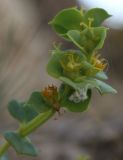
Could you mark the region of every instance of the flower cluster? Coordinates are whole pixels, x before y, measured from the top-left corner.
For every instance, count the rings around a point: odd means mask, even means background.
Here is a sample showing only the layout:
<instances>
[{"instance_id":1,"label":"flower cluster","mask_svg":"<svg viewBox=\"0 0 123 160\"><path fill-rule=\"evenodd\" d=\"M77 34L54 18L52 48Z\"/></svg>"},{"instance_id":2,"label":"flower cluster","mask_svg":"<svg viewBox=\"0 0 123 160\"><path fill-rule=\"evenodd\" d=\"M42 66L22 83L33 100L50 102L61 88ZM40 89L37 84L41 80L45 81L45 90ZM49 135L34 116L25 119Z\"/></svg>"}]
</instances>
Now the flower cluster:
<instances>
[{"instance_id":1,"label":"flower cluster","mask_svg":"<svg viewBox=\"0 0 123 160\"><path fill-rule=\"evenodd\" d=\"M91 96L91 92L94 87L102 94L109 93L116 93L116 90L101 80L106 80L107 76L105 70L107 66L107 61L100 55L99 51L103 46L106 36L108 28L100 26L104 20L111 16L104 10L100 8L95 8L88 11L83 11L76 8L69 8L61 11L54 17L50 24L58 35L68 41L74 44L78 49L72 49L62 50L60 46L55 46L53 52L52 50L52 55L47 66L47 70L49 74L55 78L59 79L64 87L60 87L59 94L59 100L62 106L65 107L71 111L82 111L86 109L89 103Z\"/></svg>"}]
</instances>

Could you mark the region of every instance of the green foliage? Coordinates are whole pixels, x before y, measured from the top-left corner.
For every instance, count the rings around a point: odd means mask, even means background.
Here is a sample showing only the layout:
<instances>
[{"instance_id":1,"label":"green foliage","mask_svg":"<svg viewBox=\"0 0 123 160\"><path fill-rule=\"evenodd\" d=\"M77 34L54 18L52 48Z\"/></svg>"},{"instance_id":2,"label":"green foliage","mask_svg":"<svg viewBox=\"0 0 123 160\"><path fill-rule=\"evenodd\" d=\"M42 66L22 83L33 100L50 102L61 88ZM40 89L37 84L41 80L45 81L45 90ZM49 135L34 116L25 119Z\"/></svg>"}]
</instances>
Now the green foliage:
<instances>
[{"instance_id":1,"label":"green foliage","mask_svg":"<svg viewBox=\"0 0 123 160\"><path fill-rule=\"evenodd\" d=\"M34 110L38 113L41 113L46 112L51 109L51 107L48 103L43 97L41 93L42 92L33 92L30 97L25 106L25 108L28 107Z\"/></svg>"},{"instance_id":2,"label":"green foliage","mask_svg":"<svg viewBox=\"0 0 123 160\"><path fill-rule=\"evenodd\" d=\"M38 113L36 112L32 109L28 107L24 107L24 104L22 103L17 102L16 100L12 100L9 104L8 109L11 115L16 119L22 123L28 122L29 121L35 117L35 115L36 117Z\"/></svg>"},{"instance_id":3,"label":"green foliage","mask_svg":"<svg viewBox=\"0 0 123 160\"><path fill-rule=\"evenodd\" d=\"M50 60L47 66L47 70L49 74L55 78L60 78L60 77L65 75L66 74L72 78L73 80L74 78L73 74L71 73L77 73L77 70L73 71L71 67L73 66L68 67L70 66L68 65L74 65L72 59L72 58L76 57L79 61L74 63L78 64L81 63L83 67L84 64L86 68L87 67L88 67L87 65L86 58L82 52L73 50L68 50L64 51L58 50L59 51L55 50L54 50ZM77 77L75 77L76 78L80 75L77 75ZM79 62L80 60L82 62ZM86 62L86 66L85 63L85 61Z\"/></svg>"},{"instance_id":4,"label":"green foliage","mask_svg":"<svg viewBox=\"0 0 123 160\"><path fill-rule=\"evenodd\" d=\"M25 103L20 103L15 100L13 100L9 103L8 108L11 115L16 119L22 123L25 123L30 121L34 118L40 113L43 113L49 110L50 108L51 110L51 106L46 102L41 94L41 92L33 92L30 97L28 101Z\"/></svg>"},{"instance_id":5,"label":"green foliage","mask_svg":"<svg viewBox=\"0 0 123 160\"><path fill-rule=\"evenodd\" d=\"M69 98L71 95L72 94L76 91L75 90L67 85L65 85L63 84L60 88L59 94L60 98L60 102L61 106L62 106L68 109L69 111L74 112L81 112L85 111L88 107L89 101L90 103L91 94L91 90L86 91L88 92L87 94L88 98L86 100L82 101L81 101L77 103L74 102L69 100Z\"/></svg>"},{"instance_id":6,"label":"green foliage","mask_svg":"<svg viewBox=\"0 0 123 160\"><path fill-rule=\"evenodd\" d=\"M109 85L99 80L95 79L94 79L96 86L95 86L102 95L108 93L116 94L118 92L116 90Z\"/></svg>"},{"instance_id":7,"label":"green foliage","mask_svg":"<svg viewBox=\"0 0 123 160\"><path fill-rule=\"evenodd\" d=\"M95 28L90 28L92 29L88 28L84 29L83 31L73 30L68 31L67 35L72 42L80 49L84 52L82 53L88 54L92 54L93 52L99 50L97 49L101 49L104 43L104 41L106 37L106 33L107 29L103 27L97 27Z\"/></svg>"},{"instance_id":8,"label":"green foliage","mask_svg":"<svg viewBox=\"0 0 123 160\"><path fill-rule=\"evenodd\" d=\"M11 145L16 151L18 154L23 154L31 156L35 156L37 155L37 151L36 149L31 142L29 138L25 137L21 137L18 133L12 132L6 132L4 135L5 138Z\"/></svg>"},{"instance_id":9,"label":"green foliage","mask_svg":"<svg viewBox=\"0 0 123 160\"><path fill-rule=\"evenodd\" d=\"M76 90L78 90L78 91L82 89L82 88L91 89L96 88L102 95L108 93L112 93L114 94L118 92L109 85L99 80L92 78L85 78L80 82L78 83L77 81L77 83L72 81L69 79L65 77L60 77L61 80L66 84L70 86Z\"/></svg>"},{"instance_id":10,"label":"green foliage","mask_svg":"<svg viewBox=\"0 0 123 160\"><path fill-rule=\"evenodd\" d=\"M78 50L70 50L62 51L61 48L54 49L52 56L47 66L47 70L50 75L62 81L62 83L65 88L59 91L60 99L61 104L69 110L75 112L81 112L87 109L87 107L91 98L91 91L94 87L98 90L101 95L108 93L113 93L114 95L117 91L107 84L102 81L108 79L108 78L104 71L106 65L100 57L95 55L98 51L98 50L102 48L107 34L107 28L100 26L104 20L105 20L111 16L103 9L99 8L94 8L88 11L83 11L76 8L69 8L63 10L58 13L50 23L58 35L70 41L74 44L80 49ZM79 101L79 100L82 95L85 99ZM78 102L75 103L77 96L78 96ZM66 85L68 91L66 93ZM71 99L72 96L72 101Z\"/></svg>"},{"instance_id":11,"label":"green foliage","mask_svg":"<svg viewBox=\"0 0 123 160\"><path fill-rule=\"evenodd\" d=\"M107 75L102 71L99 72L94 76L99 79L106 80L108 79Z\"/></svg>"},{"instance_id":12,"label":"green foliage","mask_svg":"<svg viewBox=\"0 0 123 160\"><path fill-rule=\"evenodd\" d=\"M62 56L63 52L59 50L55 50L54 52L53 50L53 53L49 62L47 66L47 70L48 74L56 78L60 77L62 74L62 68L60 63L59 63Z\"/></svg>"},{"instance_id":13,"label":"green foliage","mask_svg":"<svg viewBox=\"0 0 123 160\"><path fill-rule=\"evenodd\" d=\"M12 116L19 121L20 127L17 131L7 132L4 135L7 142L0 149L0 160L8 160L3 156L9 147L12 146L18 154L24 154L32 156L37 156L37 151L27 136L53 116L55 112L60 112L61 106L72 112L81 112L86 111L88 107L91 99L92 91L95 87L101 95L109 93L117 94L117 91L103 81L108 79L107 75L105 74L106 62L101 56L98 52L103 46L107 33L107 28L101 26L104 20L105 20L111 16L104 10L100 8L96 8L86 11L79 10L79 8L72 8L64 9L57 14L49 24L53 27L54 31L61 37L68 41L73 43L78 49L70 49L62 50L59 46L54 48L52 52L52 55L47 65L47 71L49 75L61 81L59 89L53 85L46 87L41 91L33 92L30 97L26 102L20 102L13 100L9 103L8 108L9 111ZM87 158L81 156L80 160L86 160Z\"/></svg>"},{"instance_id":14,"label":"green foliage","mask_svg":"<svg viewBox=\"0 0 123 160\"><path fill-rule=\"evenodd\" d=\"M92 27L96 27L100 26L102 22L111 16L103 9L99 8L94 8L86 12L81 11L83 10L79 10L76 8L67 8L69 9L65 9L59 12L49 24L51 24L53 28L56 32L57 33L62 37L66 38L68 40L70 39L67 36L68 31L73 30L83 31L84 29L84 28L81 24L87 25L88 26L91 20L92 23L91 24Z\"/></svg>"},{"instance_id":15,"label":"green foliage","mask_svg":"<svg viewBox=\"0 0 123 160\"><path fill-rule=\"evenodd\" d=\"M65 34L70 30L75 29L80 30L81 28L80 24L83 18L83 16L81 12L76 8L68 8L70 9L65 9L59 12L49 24L51 24L56 32L57 33L65 38L66 36Z\"/></svg>"},{"instance_id":16,"label":"green foliage","mask_svg":"<svg viewBox=\"0 0 123 160\"><path fill-rule=\"evenodd\" d=\"M92 19L92 27L96 27L100 26L103 21L112 16L108 14L104 9L100 8L94 8L89 10L85 13L84 17L84 21L87 25L89 23L89 19Z\"/></svg>"}]
</instances>

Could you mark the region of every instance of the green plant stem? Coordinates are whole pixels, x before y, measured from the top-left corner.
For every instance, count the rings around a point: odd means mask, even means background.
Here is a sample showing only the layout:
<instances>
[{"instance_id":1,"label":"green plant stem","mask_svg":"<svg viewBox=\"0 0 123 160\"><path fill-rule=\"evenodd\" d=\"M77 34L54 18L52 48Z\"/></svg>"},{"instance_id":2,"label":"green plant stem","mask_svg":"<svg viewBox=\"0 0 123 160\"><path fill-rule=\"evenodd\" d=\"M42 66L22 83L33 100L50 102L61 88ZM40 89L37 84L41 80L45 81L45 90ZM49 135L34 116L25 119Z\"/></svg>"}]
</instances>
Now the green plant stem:
<instances>
[{"instance_id":1,"label":"green plant stem","mask_svg":"<svg viewBox=\"0 0 123 160\"><path fill-rule=\"evenodd\" d=\"M7 151L10 146L11 145L7 142L6 141L3 145L2 147L1 145L0 152L0 157L2 157L6 151L6 149Z\"/></svg>"},{"instance_id":2,"label":"green plant stem","mask_svg":"<svg viewBox=\"0 0 123 160\"><path fill-rule=\"evenodd\" d=\"M47 121L48 119L54 115L55 111L54 109L51 110L43 114L39 114L38 116L28 123L26 123L28 124L24 126L19 129L19 134L23 137L24 137L32 132L37 128Z\"/></svg>"},{"instance_id":3,"label":"green plant stem","mask_svg":"<svg viewBox=\"0 0 123 160\"><path fill-rule=\"evenodd\" d=\"M28 135L34 131L36 129L43 124L50 118L54 115L56 111L53 109L45 113L42 113L40 114L31 121L20 128L17 132L23 137L27 136ZM2 157L6 151L7 151L10 146L11 145L7 142L5 142L0 148L0 157Z\"/></svg>"}]
</instances>

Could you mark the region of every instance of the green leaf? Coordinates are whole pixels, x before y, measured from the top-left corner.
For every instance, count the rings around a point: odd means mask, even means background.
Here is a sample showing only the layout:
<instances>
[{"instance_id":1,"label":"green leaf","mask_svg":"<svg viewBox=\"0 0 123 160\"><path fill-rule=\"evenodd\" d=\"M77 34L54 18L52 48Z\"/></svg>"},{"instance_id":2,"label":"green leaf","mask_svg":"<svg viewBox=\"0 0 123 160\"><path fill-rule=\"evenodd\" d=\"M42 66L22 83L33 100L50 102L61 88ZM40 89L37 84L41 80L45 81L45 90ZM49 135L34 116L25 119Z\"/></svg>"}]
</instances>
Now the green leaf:
<instances>
[{"instance_id":1,"label":"green leaf","mask_svg":"<svg viewBox=\"0 0 123 160\"><path fill-rule=\"evenodd\" d=\"M9 142L16 151L18 154L23 154L31 156L37 156L37 152L38 154L37 150L33 145L30 140L31 139L26 138L28 137L24 137L22 138L18 133L12 132L6 132L4 135L5 139Z\"/></svg>"},{"instance_id":2,"label":"green leaf","mask_svg":"<svg viewBox=\"0 0 123 160\"><path fill-rule=\"evenodd\" d=\"M95 79L96 84L97 86L96 87L101 94L105 94L110 93L115 94L118 92L116 90L109 85L99 80Z\"/></svg>"},{"instance_id":3,"label":"green leaf","mask_svg":"<svg viewBox=\"0 0 123 160\"><path fill-rule=\"evenodd\" d=\"M69 9L64 9L57 14L54 18L49 24L51 24L56 32L57 33L65 38L65 36L64 35L70 30L76 29L79 30L81 29L80 23L81 23L83 19L83 15L82 15L81 11L80 11L76 8L67 8Z\"/></svg>"},{"instance_id":4,"label":"green leaf","mask_svg":"<svg viewBox=\"0 0 123 160\"><path fill-rule=\"evenodd\" d=\"M60 77L60 80L64 83L70 86L75 90L77 91L81 91L82 87L83 88L87 89L85 90L92 89L95 87L97 87L97 83L96 83L95 79L89 78L86 77L81 80L81 82L77 82L73 81L72 80L65 77Z\"/></svg>"},{"instance_id":5,"label":"green leaf","mask_svg":"<svg viewBox=\"0 0 123 160\"><path fill-rule=\"evenodd\" d=\"M89 24L89 18L93 19L91 27L92 25L92 27L96 27L100 26L103 21L112 16L108 14L104 9L100 8L95 8L88 10L84 15L84 22L87 24Z\"/></svg>"},{"instance_id":6,"label":"green leaf","mask_svg":"<svg viewBox=\"0 0 123 160\"><path fill-rule=\"evenodd\" d=\"M81 51L85 53L86 54L91 54L95 51L102 48L104 43L105 37L106 39L107 28L103 27L97 27L95 28L87 29L87 28L85 29L81 32L76 30L72 30L68 31L67 35L70 39L77 47L81 49Z\"/></svg>"},{"instance_id":7,"label":"green leaf","mask_svg":"<svg viewBox=\"0 0 123 160\"><path fill-rule=\"evenodd\" d=\"M83 44L80 42L82 41L81 38L82 40L81 36L81 32L77 30L71 30L67 32L67 35L72 42L79 48L80 48L82 52L87 53L85 49Z\"/></svg>"},{"instance_id":8,"label":"green leaf","mask_svg":"<svg viewBox=\"0 0 123 160\"><path fill-rule=\"evenodd\" d=\"M30 97L28 101L26 102L28 103L20 103L15 100L13 100L9 103L8 108L9 111L12 116L16 119L22 123L25 123L32 120L34 118L40 113L43 113L47 111L52 107L46 102L41 94L41 92L33 92Z\"/></svg>"},{"instance_id":9,"label":"green leaf","mask_svg":"<svg viewBox=\"0 0 123 160\"><path fill-rule=\"evenodd\" d=\"M69 54L68 53L72 55L77 55L78 57L81 61L81 63L84 63L82 64L87 66L88 64L87 62L85 65L86 59L85 55L81 52L77 50L67 50L63 51L59 50L55 50L52 55L50 60L49 61L47 66L47 70L48 74L56 78L58 78L62 76L64 73L65 75L65 71L66 71L62 66L60 62L64 59L65 60L66 60L65 56ZM69 73L71 72L67 73L69 75L72 73ZM67 61L66 62L67 64Z\"/></svg>"},{"instance_id":10,"label":"green leaf","mask_svg":"<svg viewBox=\"0 0 123 160\"><path fill-rule=\"evenodd\" d=\"M70 95L76 90L72 88L72 87L65 83L62 83L59 89L59 101L61 102L62 101L63 102L66 98L66 96L67 98L69 94Z\"/></svg>"},{"instance_id":11,"label":"green leaf","mask_svg":"<svg viewBox=\"0 0 123 160\"><path fill-rule=\"evenodd\" d=\"M107 80L108 78L106 74L102 71L101 71L97 73L95 77L103 80Z\"/></svg>"},{"instance_id":12,"label":"green leaf","mask_svg":"<svg viewBox=\"0 0 123 160\"><path fill-rule=\"evenodd\" d=\"M46 101L43 97L41 93L42 92L33 92L30 97L27 103L26 104L28 107L32 109L38 113L40 113L47 112L50 108L51 110L51 107Z\"/></svg>"},{"instance_id":13,"label":"green leaf","mask_svg":"<svg viewBox=\"0 0 123 160\"><path fill-rule=\"evenodd\" d=\"M88 107L91 97L91 90L88 90L87 94L88 98L85 100L83 100L77 103L74 102L69 99L71 95L76 91L74 90L69 86L67 85L62 85L60 89L60 97L61 97L60 101L61 105L69 110L69 111L74 112L81 112L85 111Z\"/></svg>"},{"instance_id":14,"label":"green leaf","mask_svg":"<svg viewBox=\"0 0 123 160\"><path fill-rule=\"evenodd\" d=\"M101 81L94 78L83 78L83 79L82 81L78 83L71 80L65 77L60 77L60 80L66 84L70 86L76 90L80 91L82 88L91 89L95 88L99 91L101 95L109 93L115 94L118 92L109 85Z\"/></svg>"},{"instance_id":15,"label":"green leaf","mask_svg":"<svg viewBox=\"0 0 123 160\"><path fill-rule=\"evenodd\" d=\"M19 101L13 100L11 101L10 102L8 106L8 109L11 115L16 119L21 122L27 122L31 120L36 116L37 116L38 113L36 112L32 109L28 107L24 107L24 104L17 102Z\"/></svg>"},{"instance_id":16,"label":"green leaf","mask_svg":"<svg viewBox=\"0 0 123 160\"><path fill-rule=\"evenodd\" d=\"M88 96L88 98L86 100L82 101L78 102L80 103L75 103L66 98L63 102L62 105L68 109L69 111L74 112L82 112L86 110L87 110L91 97L91 90L89 90L87 94Z\"/></svg>"},{"instance_id":17,"label":"green leaf","mask_svg":"<svg viewBox=\"0 0 123 160\"><path fill-rule=\"evenodd\" d=\"M76 83L68 78L66 77L60 77L59 79L64 83L72 87L73 89L78 90L81 88L76 85L79 83Z\"/></svg>"},{"instance_id":18,"label":"green leaf","mask_svg":"<svg viewBox=\"0 0 123 160\"><path fill-rule=\"evenodd\" d=\"M52 55L51 58L48 63L47 66L47 70L48 74L56 78L57 78L62 75L63 70L60 63L60 60L63 54L63 52L61 51L57 51L59 50L55 51Z\"/></svg>"}]
</instances>

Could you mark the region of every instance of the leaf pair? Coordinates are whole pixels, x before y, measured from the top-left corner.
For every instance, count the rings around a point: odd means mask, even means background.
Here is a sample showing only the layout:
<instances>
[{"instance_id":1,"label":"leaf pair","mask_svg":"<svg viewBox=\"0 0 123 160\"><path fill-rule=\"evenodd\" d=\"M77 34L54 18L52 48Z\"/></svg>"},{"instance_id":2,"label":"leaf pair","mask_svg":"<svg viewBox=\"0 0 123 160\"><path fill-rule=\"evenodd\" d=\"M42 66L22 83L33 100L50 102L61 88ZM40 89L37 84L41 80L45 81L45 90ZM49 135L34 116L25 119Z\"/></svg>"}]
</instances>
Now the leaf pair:
<instances>
[{"instance_id":1,"label":"leaf pair","mask_svg":"<svg viewBox=\"0 0 123 160\"><path fill-rule=\"evenodd\" d=\"M100 27L101 23L106 19L110 17L110 16L104 9L98 8L94 8L86 12L82 12L82 11L76 8L68 8L70 9L65 9L58 13L50 23L56 32L58 34L62 37L74 43L83 53L87 54L91 54L95 51L101 48L102 48L106 35L107 28L103 27Z\"/></svg>"},{"instance_id":2,"label":"leaf pair","mask_svg":"<svg viewBox=\"0 0 123 160\"><path fill-rule=\"evenodd\" d=\"M96 77L89 77L85 75L85 79L84 77L78 81L74 81L69 78L70 77L64 76L63 71L63 70L60 64L60 60L65 52L63 52L59 50L59 52L54 52L54 53L51 58L47 66L47 70L50 75L56 78L57 78L63 82L69 85L75 89L81 88L87 85L92 86L88 89L91 89L95 87L99 90L101 94L110 93L116 93L116 90L115 90L111 87L103 82L95 78L103 79L107 79L107 77L103 71L102 72L98 72L95 76ZM87 67L91 67L89 65L89 63Z\"/></svg>"},{"instance_id":3,"label":"leaf pair","mask_svg":"<svg viewBox=\"0 0 123 160\"><path fill-rule=\"evenodd\" d=\"M106 74L102 71L95 72L95 75L92 75L90 76L82 74L80 77L78 75L74 80L69 76L70 72L69 72L65 75L63 71L63 69L60 63L61 60L64 55L65 54L69 52L67 51L66 51L57 50L53 51L53 54L47 66L47 70L49 74L50 75L54 77L60 79L58 80L62 81L64 87L61 87L59 92L61 100L60 101L61 105L71 111L76 112L81 112L87 109L91 96L91 90L94 88L96 88L99 92L102 95L108 93L113 93L113 94L117 93L116 90L107 84L101 81L100 79L104 80L108 79L107 78ZM87 92L87 97L89 97L85 100L80 101L79 103L75 103L69 99L72 94L77 91L82 91L80 90L85 89ZM74 51L77 55L81 54L80 55L79 59L83 59L82 63L84 70L85 71L89 70L88 69L93 71L93 66L89 63L87 62L85 57L84 57L83 53L76 51ZM71 55L73 51L71 49Z\"/></svg>"},{"instance_id":4,"label":"leaf pair","mask_svg":"<svg viewBox=\"0 0 123 160\"><path fill-rule=\"evenodd\" d=\"M30 121L34 118L40 113L43 113L49 110L51 107L45 99L44 101L43 95L42 97L41 92L33 92L30 97L28 101L25 103L20 103L15 100L12 100L9 104L8 108L11 115L16 119L22 123L26 123Z\"/></svg>"},{"instance_id":5,"label":"leaf pair","mask_svg":"<svg viewBox=\"0 0 123 160\"><path fill-rule=\"evenodd\" d=\"M21 123L22 123L22 126L26 124L30 121L32 120L41 113L42 113L43 117L46 111L47 114L47 111L51 109L51 107L49 103L44 99L41 93L42 92L33 92L30 97L28 101L25 103L19 103L18 101L14 100L12 100L9 104L8 108L11 115ZM5 138L11 146L15 149L18 154L24 154L32 156L36 156L37 155L37 151L35 147L33 145L28 137L24 137L19 134L20 133L14 132L6 132L4 135Z\"/></svg>"},{"instance_id":6,"label":"leaf pair","mask_svg":"<svg viewBox=\"0 0 123 160\"><path fill-rule=\"evenodd\" d=\"M63 83L60 89L61 104L62 106L67 108L69 110L73 112L82 112L86 110L90 101L91 97L91 93L93 88L96 88L99 92L102 95L108 93L112 93L114 94L118 92L109 85L99 80L90 78L91 79L87 78L83 79L84 80L79 83L76 83L73 81L65 77L60 77L60 79ZM83 100L78 103L74 103L74 102L70 100L70 96L76 91L82 91L80 90L84 89L88 92L86 93L87 95L87 99Z\"/></svg>"},{"instance_id":7,"label":"leaf pair","mask_svg":"<svg viewBox=\"0 0 123 160\"><path fill-rule=\"evenodd\" d=\"M82 88L91 89L95 88L99 91L101 95L109 93L115 94L118 92L109 85L105 83L100 80L93 78L84 78L81 82L77 83L65 77L60 77L60 80L66 84L67 84L76 90L81 90Z\"/></svg>"},{"instance_id":8,"label":"leaf pair","mask_svg":"<svg viewBox=\"0 0 123 160\"><path fill-rule=\"evenodd\" d=\"M65 38L66 35L68 31L73 30L77 30L82 31L81 23L85 23L87 26L89 23L89 19L93 19L91 26L94 27L99 27L103 21L111 16L111 15L108 14L104 9L98 8L94 8L88 11L83 13L83 11L76 8L67 8L69 9L65 9L58 13L54 18L49 24L51 24L56 32L57 33L61 36Z\"/></svg>"}]
</instances>

